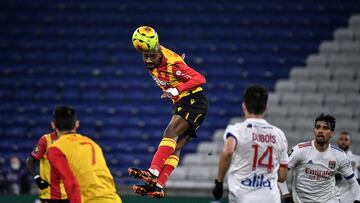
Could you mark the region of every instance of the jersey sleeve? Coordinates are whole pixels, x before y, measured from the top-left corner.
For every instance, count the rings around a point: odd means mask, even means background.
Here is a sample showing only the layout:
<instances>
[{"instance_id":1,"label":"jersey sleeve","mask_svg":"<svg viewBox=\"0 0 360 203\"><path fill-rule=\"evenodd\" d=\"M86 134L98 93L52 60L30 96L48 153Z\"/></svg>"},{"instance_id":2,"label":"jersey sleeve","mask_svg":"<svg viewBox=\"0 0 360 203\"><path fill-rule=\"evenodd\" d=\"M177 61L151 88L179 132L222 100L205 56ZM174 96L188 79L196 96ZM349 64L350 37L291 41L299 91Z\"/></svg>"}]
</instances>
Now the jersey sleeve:
<instances>
[{"instance_id":1,"label":"jersey sleeve","mask_svg":"<svg viewBox=\"0 0 360 203\"><path fill-rule=\"evenodd\" d=\"M57 175L63 180L65 187L65 189L68 195L69 201L72 203L81 203L81 199L80 186L78 181L71 170L69 165L65 156L59 148L55 147L50 147L48 151L48 159L56 174Z\"/></svg>"},{"instance_id":2,"label":"jersey sleeve","mask_svg":"<svg viewBox=\"0 0 360 203\"><path fill-rule=\"evenodd\" d=\"M344 179L352 179L350 178L354 177L354 173L350 162L345 153L342 153L339 160L339 169L338 169L341 174L346 178Z\"/></svg>"},{"instance_id":3,"label":"jersey sleeve","mask_svg":"<svg viewBox=\"0 0 360 203\"><path fill-rule=\"evenodd\" d=\"M235 125L229 125L226 129L223 136L224 141L226 141L228 137L231 137L235 139L237 143L239 139L239 136L237 130L236 132Z\"/></svg>"},{"instance_id":4,"label":"jersey sleeve","mask_svg":"<svg viewBox=\"0 0 360 203\"><path fill-rule=\"evenodd\" d=\"M31 156L36 159L39 160L42 158L43 158L45 151L46 153L47 146L47 142L45 136L42 136L39 140L36 145L33 149L31 153Z\"/></svg>"},{"instance_id":5,"label":"jersey sleeve","mask_svg":"<svg viewBox=\"0 0 360 203\"><path fill-rule=\"evenodd\" d=\"M184 91L192 89L202 85L206 83L206 81L205 77L193 69L188 66L184 63L183 63L178 62L173 65L172 70L175 77L180 80L184 82L177 86L176 87L180 94Z\"/></svg>"},{"instance_id":6,"label":"jersey sleeve","mask_svg":"<svg viewBox=\"0 0 360 203\"><path fill-rule=\"evenodd\" d=\"M279 129L279 133L282 139L279 141L281 142L280 145L281 146L280 153L280 167L288 167L289 158L288 153L288 143L284 133L280 130Z\"/></svg>"},{"instance_id":7,"label":"jersey sleeve","mask_svg":"<svg viewBox=\"0 0 360 203\"><path fill-rule=\"evenodd\" d=\"M296 146L294 146L288 154L289 158L288 164L288 168L290 168L290 169L295 167L300 163L301 159L301 150L297 144Z\"/></svg>"}]
</instances>

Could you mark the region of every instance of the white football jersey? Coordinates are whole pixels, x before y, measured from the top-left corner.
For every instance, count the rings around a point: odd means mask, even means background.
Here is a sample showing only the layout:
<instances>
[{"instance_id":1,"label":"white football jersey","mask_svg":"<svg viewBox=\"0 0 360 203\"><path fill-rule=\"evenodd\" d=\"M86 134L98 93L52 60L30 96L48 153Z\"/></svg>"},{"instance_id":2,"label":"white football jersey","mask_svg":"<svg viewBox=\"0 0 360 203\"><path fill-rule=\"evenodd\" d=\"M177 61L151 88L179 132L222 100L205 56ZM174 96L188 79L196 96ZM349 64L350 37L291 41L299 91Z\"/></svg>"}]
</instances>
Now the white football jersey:
<instances>
[{"instance_id":1,"label":"white football jersey","mask_svg":"<svg viewBox=\"0 0 360 203\"><path fill-rule=\"evenodd\" d=\"M293 191L297 197L294 201L305 203L314 203L335 202L339 202L339 192L335 185L335 173L338 172L342 174L346 178L352 178L354 175L352 168L344 152L340 149L331 145L323 152L317 150L314 145L314 140L308 142L300 143L293 148L290 153L290 158L288 166L295 173L293 185Z\"/></svg>"},{"instance_id":2,"label":"white football jersey","mask_svg":"<svg viewBox=\"0 0 360 203\"><path fill-rule=\"evenodd\" d=\"M336 186L339 190L340 194L340 202L353 202L354 200L353 194L351 193L350 184L348 181L343 178L340 180L336 181ZM351 164L356 178L358 178L358 169L357 169L360 165L360 156L353 154L350 150L346 152L346 154Z\"/></svg>"},{"instance_id":3,"label":"white football jersey","mask_svg":"<svg viewBox=\"0 0 360 203\"><path fill-rule=\"evenodd\" d=\"M236 147L228 173L228 181L230 194L229 199L232 202L248 202L250 201L272 203L280 203L280 194L277 186L278 174L278 170L280 166L287 167L288 159L287 150L288 146L286 138L283 132L278 128L268 123L263 119L250 118L241 123L237 123L233 125L229 125L225 131L224 136L225 141L230 136L234 137L237 141Z\"/></svg>"}]
</instances>

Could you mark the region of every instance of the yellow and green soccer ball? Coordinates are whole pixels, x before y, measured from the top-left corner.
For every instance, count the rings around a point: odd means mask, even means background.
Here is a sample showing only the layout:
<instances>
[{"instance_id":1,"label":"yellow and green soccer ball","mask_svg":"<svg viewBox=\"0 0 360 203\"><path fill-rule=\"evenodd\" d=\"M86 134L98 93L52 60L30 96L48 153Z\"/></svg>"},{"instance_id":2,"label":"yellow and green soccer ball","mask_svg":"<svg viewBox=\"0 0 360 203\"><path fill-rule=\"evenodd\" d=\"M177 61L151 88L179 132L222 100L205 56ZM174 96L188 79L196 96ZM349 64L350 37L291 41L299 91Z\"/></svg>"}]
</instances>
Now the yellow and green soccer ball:
<instances>
[{"instance_id":1,"label":"yellow and green soccer ball","mask_svg":"<svg viewBox=\"0 0 360 203\"><path fill-rule=\"evenodd\" d=\"M158 36L156 32L152 27L148 26L142 26L138 28L137 28L133 34L132 37L132 41L133 45L138 51L143 52L149 52L153 51L157 49L159 45Z\"/></svg>"}]
</instances>

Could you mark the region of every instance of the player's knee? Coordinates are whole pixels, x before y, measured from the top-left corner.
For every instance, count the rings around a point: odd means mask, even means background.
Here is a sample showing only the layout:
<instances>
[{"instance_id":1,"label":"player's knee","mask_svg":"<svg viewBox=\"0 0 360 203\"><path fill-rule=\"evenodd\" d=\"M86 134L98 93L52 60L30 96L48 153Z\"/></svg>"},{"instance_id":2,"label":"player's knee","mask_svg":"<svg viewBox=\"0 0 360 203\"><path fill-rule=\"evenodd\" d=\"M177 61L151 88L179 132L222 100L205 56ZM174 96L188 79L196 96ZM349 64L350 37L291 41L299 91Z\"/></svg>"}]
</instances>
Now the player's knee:
<instances>
[{"instance_id":1,"label":"player's knee","mask_svg":"<svg viewBox=\"0 0 360 203\"><path fill-rule=\"evenodd\" d=\"M168 127L164 132L163 137L166 138L174 138L178 136L178 134L175 130L174 128L170 127Z\"/></svg>"},{"instance_id":2,"label":"player's knee","mask_svg":"<svg viewBox=\"0 0 360 203\"><path fill-rule=\"evenodd\" d=\"M173 155L177 155L175 156L180 157L181 148L180 147L178 148L177 146L173 154Z\"/></svg>"}]
</instances>

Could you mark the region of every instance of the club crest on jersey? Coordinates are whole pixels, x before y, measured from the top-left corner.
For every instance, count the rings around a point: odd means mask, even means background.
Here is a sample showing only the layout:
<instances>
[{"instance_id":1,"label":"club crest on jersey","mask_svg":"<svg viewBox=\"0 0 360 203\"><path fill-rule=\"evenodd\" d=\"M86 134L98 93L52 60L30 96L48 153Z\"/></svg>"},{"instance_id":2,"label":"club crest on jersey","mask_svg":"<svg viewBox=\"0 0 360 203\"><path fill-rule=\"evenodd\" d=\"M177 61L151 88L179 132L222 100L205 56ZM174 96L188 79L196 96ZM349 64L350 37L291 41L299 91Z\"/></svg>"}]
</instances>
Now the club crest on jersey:
<instances>
[{"instance_id":1,"label":"club crest on jersey","mask_svg":"<svg viewBox=\"0 0 360 203\"><path fill-rule=\"evenodd\" d=\"M38 154L39 150L38 146L35 146L33 150L34 155L35 154Z\"/></svg>"},{"instance_id":2,"label":"club crest on jersey","mask_svg":"<svg viewBox=\"0 0 360 203\"><path fill-rule=\"evenodd\" d=\"M292 150L288 152L288 153L289 158L294 151L294 149L290 149Z\"/></svg>"},{"instance_id":3,"label":"club crest on jersey","mask_svg":"<svg viewBox=\"0 0 360 203\"><path fill-rule=\"evenodd\" d=\"M255 173L252 179L248 178L245 178L247 179L241 181L241 184L245 186L255 188L253 189L269 188L271 191L272 189L271 183L269 179L265 180L264 179L264 175L259 176L256 174Z\"/></svg>"},{"instance_id":4,"label":"club crest on jersey","mask_svg":"<svg viewBox=\"0 0 360 203\"><path fill-rule=\"evenodd\" d=\"M335 169L336 163L336 161L329 161L328 167L331 169Z\"/></svg>"}]
</instances>

